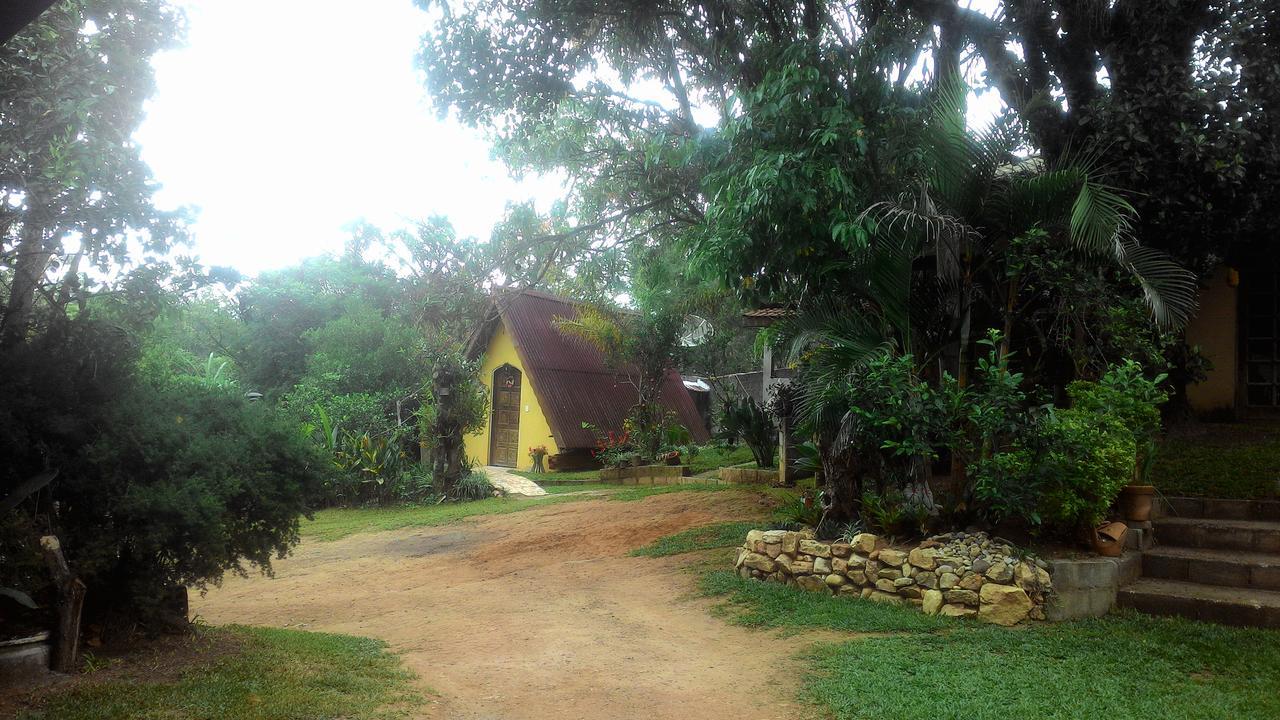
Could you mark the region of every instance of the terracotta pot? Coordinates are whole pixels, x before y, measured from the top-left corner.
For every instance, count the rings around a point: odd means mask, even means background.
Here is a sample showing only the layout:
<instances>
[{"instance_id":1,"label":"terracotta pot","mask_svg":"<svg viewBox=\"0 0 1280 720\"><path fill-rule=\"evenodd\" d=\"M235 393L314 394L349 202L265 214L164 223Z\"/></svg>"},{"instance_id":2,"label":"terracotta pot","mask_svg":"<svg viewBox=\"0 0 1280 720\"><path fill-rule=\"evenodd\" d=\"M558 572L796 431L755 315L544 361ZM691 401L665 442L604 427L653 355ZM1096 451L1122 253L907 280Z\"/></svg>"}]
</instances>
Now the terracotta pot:
<instances>
[{"instance_id":1,"label":"terracotta pot","mask_svg":"<svg viewBox=\"0 0 1280 720\"><path fill-rule=\"evenodd\" d=\"M1124 523L1116 522L1108 522L1101 525L1094 531L1092 541L1094 551L1104 557L1119 557L1124 550L1125 540L1128 528Z\"/></svg>"},{"instance_id":2,"label":"terracotta pot","mask_svg":"<svg viewBox=\"0 0 1280 720\"><path fill-rule=\"evenodd\" d=\"M1155 487L1150 485L1128 485L1122 489L1119 499L1119 505L1121 513L1125 519L1131 522L1145 522L1150 519L1155 495Z\"/></svg>"}]
</instances>

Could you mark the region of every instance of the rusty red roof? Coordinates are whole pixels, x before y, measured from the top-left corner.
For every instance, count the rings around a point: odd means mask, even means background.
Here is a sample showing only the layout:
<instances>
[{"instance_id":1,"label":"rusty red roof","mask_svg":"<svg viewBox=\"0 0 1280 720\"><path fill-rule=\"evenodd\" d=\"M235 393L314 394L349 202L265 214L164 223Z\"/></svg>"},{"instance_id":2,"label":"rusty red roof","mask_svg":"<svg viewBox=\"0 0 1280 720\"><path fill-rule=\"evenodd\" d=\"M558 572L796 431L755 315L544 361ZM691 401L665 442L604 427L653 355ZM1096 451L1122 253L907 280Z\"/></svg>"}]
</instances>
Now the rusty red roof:
<instances>
[{"instance_id":1,"label":"rusty red roof","mask_svg":"<svg viewBox=\"0 0 1280 720\"><path fill-rule=\"evenodd\" d=\"M576 319L578 303L542 292L526 290L517 295L502 298L500 318L504 328L511 336L539 403L549 423L557 446L562 449L596 447L596 434L581 426L584 422L603 431L621 431L624 419L638 398L624 373L609 367L598 349L581 338L561 332L554 323L555 318ZM691 433L696 442L708 442L709 434L679 374L671 369L662 389L662 402Z\"/></svg>"}]
</instances>

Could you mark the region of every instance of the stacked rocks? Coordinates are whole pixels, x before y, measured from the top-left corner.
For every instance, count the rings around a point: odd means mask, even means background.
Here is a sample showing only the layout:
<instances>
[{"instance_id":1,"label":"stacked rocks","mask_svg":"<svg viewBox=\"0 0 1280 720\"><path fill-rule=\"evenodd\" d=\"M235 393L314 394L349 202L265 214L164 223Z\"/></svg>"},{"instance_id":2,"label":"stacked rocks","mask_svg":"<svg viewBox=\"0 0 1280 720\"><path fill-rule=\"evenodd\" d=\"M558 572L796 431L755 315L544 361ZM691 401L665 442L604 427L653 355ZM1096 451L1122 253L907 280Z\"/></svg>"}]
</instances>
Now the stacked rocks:
<instances>
[{"instance_id":1,"label":"stacked rocks","mask_svg":"<svg viewBox=\"0 0 1280 720\"><path fill-rule=\"evenodd\" d=\"M926 613L976 618L1008 627L1026 619L1043 620L1045 599L1052 589L1046 563L1036 558L1016 555L1012 545L981 533L952 533L929 538L912 547L894 548L882 538L866 532L847 542L826 543L815 541L812 531L751 530L734 563L741 577L784 583L809 590L919 607Z\"/></svg>"}]
</instances>

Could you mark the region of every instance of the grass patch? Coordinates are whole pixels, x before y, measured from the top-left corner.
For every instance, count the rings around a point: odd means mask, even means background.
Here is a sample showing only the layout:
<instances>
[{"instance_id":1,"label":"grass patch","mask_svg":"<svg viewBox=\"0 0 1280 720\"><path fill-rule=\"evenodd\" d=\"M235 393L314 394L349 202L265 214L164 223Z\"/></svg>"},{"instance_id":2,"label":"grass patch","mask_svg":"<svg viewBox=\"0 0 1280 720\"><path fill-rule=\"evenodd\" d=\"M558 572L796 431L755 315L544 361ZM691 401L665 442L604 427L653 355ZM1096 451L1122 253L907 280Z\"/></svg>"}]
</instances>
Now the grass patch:
<instances>
[{"instance_id":1,"label":"grass patch","mask_svg":"<svg viewBox=\"0 0 1280 720\"><path fill-rule=\"evenodd\" d=\"M301 522L301 535L304 539L320 541L334 541L354 534L392 530L408 527L435 526L479 515L502 514L524 510L544 505L585 499L586 496L553 495L535 498L489 498L475 501L435 505L328 509L316 512L314 520Z\"/></svg>"},{"instance_id":2,"label":"grass patch","mask_svg":"<svg viewBox=\"0 0 1280 720\"><path fill-rule=\"evenodd\" d=\"M705 492L739 490L747 488L747 486L739 486L697 483L697 484L658 485L648 486L624 486L625 488L609 496L610 500L625 501L636 501L655 495L679 492Z\"/></svg>"},{"instance_id":3,"label":"grass patch","mask_svg":"<svg viewBox=\"0 0 1280 720\"><path fill-rule=\"evenodd\" d=\"M404 709L420 699L410 686L412 677L380 641L349 636L278 629L231 626L203 631L235 641L237 650L209 662L198 664L171 679L87 679L69 691L48 697L41 707L18 716L23 720L174 720L178 718L199 718L206 720L367 720L402 716Z\"/></svg>"},{"instance_id":4,"label":"grass patch","mask_svg":"<svg viewBox=\"0 0 1280 720\"><path fill-rule=\"evenodd\" d=\"M726 614L733 623L752 627L828 629L855 632L925 632L961 626L962 622L942 617L925 615L913 607L899 606L809 592L779 584L745 580L732 571L718 570L704 574L700 581L700 588L704 595L724 598Z\"/></svg>"},{"instance_id":5,"label":"grass patch","mask_svg":"<svg viewBox=\"0 0 1280 720\"><path fill-rule=\"evenodd\" d=\"M1163 441L1153 466L1152 481L1165 495L1201 496L1248 499L1280 497L1280 423L1257 422L1253 423L1206 423L1174 428Z\"/></svg>"},{"instance_id":6,"label":"grass patch","mask_svg":"<svg viewBox=\"0 0 1280 720\"><path fill-rule=\"evenodd\" d=\"M559 485L542 485L543 489L549 494L560 494L587 491L614 490L618 490L619 486L615 484L595 483L577 483L579 484Z\"/></svg>"},{"instance_id":7,"label":"grass patch","mask_svg":"<svg viewBox=\"0 0 1280 720\"><path fill-rule=\"evenodd\" d=\"M749 448L743 445L732 447L722 447L713 445L700 447L698 453L686 462L694 475L722 468L752 462L754 458Z\"/></svg>"},{"instance_id":8,"label":"grass patch","mask_svg":"<svg viewBox=\"0 0 1280 720\"><path fill-rule=\"evenodd\" d=\"M661 557L709 549L731 547L742 544L747 532L760 526L758 521L738 521L734 522L724 522L688 530L661 538L648 545L631 551L631 556Z\"/></svg>"},{"instance_id":9,"label":"grass patch","mask_svg":"<svg viewBox=\"0 0 1280 720\"><path fill-rule=\"evenodd\" d=\"M947 634L916 634L864 639L818 649L812 656L815 671L806 690L807 698L828 709L837 720L918 720L952 717L978 720L1015 718L1136 720L1160 717L1211 719L1280 717L1280 695L1274 689L1280 673L1280 632L1236 629L1179 620L1137 616L1115 616L1101 619L1015 630L966 624Z\"/></svg>"},{"instance_id":10,"label":"grass patch","mask_svg":"<svg viewBox=\"0 0 1280 720\"><path fill-rule=\"evenodd\" d=\"M530 479L539 484L546 483L569 482L579 483L599 479L600 472L599 468L594 470L574 471L567 472L559 471L541 473L513 470L514 474Z\"/></svg>"}]
</instances>

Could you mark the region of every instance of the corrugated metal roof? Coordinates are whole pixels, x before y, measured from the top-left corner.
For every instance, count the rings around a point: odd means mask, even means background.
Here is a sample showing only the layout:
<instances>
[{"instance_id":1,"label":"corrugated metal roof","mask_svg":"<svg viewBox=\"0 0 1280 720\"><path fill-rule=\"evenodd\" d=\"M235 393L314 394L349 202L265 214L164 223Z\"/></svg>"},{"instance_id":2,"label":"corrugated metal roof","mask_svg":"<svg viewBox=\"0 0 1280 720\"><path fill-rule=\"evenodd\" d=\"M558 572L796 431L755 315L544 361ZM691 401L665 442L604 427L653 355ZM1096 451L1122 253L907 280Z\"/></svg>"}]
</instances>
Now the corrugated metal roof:
<instances>
[{"instance_id":1,"label":"corrugated metal roof","mask_svg":"<svg viewBox=\"0 0 1280 720\"><path fill-rule=\"evenodd\" d=\"M785 308L776 306L771 306L744 311L742 315L746 327L768 327L780 319L790 315L791 311Z\"/></svg>"},{"instance_id":2,"label":"corrugated metal roof","mask_svg":"<svg viewBox=\"0 0 1280 720\"><path fill-rule=\"evenodd\" d=\"M628 411L636 403L636 392L623 373L608 367L600 351L582 339L561 332L553 323L556 318L577 318L577 306L573 301L536 291L525 291L516 296L502 299L501 321L514 342L535 394L546 416L557 444L561 449L594 447L597 439L593 432L582 427L584 422L602 430L620 431ZM678 373L672 369L662 389L662 403L677 415L679 422L689 429L697 442L709 441L708 432Z\"/></svg>"}]
</instances>

